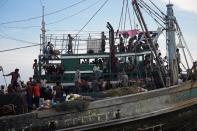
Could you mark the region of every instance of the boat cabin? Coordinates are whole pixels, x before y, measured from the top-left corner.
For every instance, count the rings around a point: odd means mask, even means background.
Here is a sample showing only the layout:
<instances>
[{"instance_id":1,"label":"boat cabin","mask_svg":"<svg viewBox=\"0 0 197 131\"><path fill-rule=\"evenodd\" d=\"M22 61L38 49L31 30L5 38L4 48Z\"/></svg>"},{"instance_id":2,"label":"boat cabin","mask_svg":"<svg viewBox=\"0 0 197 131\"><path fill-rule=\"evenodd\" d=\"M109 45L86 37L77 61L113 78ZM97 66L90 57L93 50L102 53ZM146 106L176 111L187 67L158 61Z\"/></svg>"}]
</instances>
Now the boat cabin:
<instances>
[{"instance_id":1,"label":"boat cabin","mask_svg":"<svg viewBox=\"0 0 197 131\"><path fill-rule=\"evenodd\" d=\"M120 73L124 71L128 76L130 80L144 79L147 77L147 73L145 73L145 64L144 62L147 56L151 57L151 51L146 43L144 38L144 34L138 30L131 30L127 31L121 31L115 36L114 41L115 48L113 52L115 56L115 59L111 59L112 51L110 50L109 37L105 36L106 32L90 34L86 34L79 36L74 35L76 34L53 35L55 34L47 35L45 37L45 42L47 44L41 46L41 53L39 57L39 70L41 79L45 79L49 82L52 83L57 81L61 81L63 83L74 83L74 78L76 70L80 70L81 78L91 82L94 78L95 80L95 72L99 72L99 76L96 77L103 78L106 80L114 81L118 81ZM151 32L154 39L157 35L157 32Z\"/></svg>"}]
</instances>

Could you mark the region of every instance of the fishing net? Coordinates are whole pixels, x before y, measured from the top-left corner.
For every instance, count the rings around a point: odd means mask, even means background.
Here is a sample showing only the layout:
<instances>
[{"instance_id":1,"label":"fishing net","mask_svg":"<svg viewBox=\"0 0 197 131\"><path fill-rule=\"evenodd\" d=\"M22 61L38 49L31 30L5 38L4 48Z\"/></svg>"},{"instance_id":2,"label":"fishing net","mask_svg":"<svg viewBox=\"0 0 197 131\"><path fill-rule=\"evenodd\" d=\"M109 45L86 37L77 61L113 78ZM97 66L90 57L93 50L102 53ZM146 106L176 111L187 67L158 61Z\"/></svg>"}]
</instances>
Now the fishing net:
<instances>
[{"instance_id":1,"label":"fishing net","mask_svg":"<svg viewBox=\"0 0 197 131\"><path fill-rule=\"evenodd\" d=\"M139 93L138 88L134 87L126 87L122 88L112 89L105 92L105 96L108 97L122 96L132 94L138 93L138 91Z\"/></svg>"},{"instance_id":2,"label":"fishing net","mask_svg":"<svg viewBox=\"0 0 197 131\"><path fill-rule=\"evenodd\" d=\"M89 102L90 101L84 100L75 100L73 101L66 101L61 103L57 105L56 110L59 111L83 111L88 108Z\"/></svg>"}]
</instances>

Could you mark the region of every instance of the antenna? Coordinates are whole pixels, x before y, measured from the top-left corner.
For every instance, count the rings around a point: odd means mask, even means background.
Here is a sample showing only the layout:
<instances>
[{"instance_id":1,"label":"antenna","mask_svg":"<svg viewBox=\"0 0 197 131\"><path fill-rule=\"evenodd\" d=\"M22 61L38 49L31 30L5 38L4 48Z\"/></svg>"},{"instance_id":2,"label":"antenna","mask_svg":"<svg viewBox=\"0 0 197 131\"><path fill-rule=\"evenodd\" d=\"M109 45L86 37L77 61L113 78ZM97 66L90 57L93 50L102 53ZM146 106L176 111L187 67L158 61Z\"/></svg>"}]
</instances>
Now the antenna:
<instances>
[{"instance_id":1,"label":"antenna","mask_svg":"<svg viewBox=\"0 0 197 131\"><path fill-rule=\"evenodd\" d=\"M42 35L42 43L43 49L43 53L44 55L45 42L45 31L46 33L45 26L44 13L44 6L42 6L42 29L41 27Z\"/></svg>"},{"instance_id":2,"label":"antenna","mask_svg":"<svg viewBox=\"0 0 197 131\"><path fill-rule=\"evenodd\" d=\"M171 0L169 0L169 4L171 4Z\"/></svg>"}]
</instances>

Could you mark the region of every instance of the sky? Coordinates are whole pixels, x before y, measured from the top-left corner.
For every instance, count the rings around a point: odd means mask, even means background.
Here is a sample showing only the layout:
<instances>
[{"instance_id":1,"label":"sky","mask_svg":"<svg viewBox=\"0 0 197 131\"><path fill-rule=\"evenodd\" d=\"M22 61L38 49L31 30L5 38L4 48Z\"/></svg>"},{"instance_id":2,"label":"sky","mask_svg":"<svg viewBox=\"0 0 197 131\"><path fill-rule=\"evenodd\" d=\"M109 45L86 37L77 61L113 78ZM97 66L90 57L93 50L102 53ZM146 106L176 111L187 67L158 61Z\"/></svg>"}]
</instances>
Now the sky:
<instances>
[{"instance_id":1,"label":"sky","mask_svg":"<svg viewBox=\"0 0 197 131\"><path fill-rule=\"evenodd\" d=\"M40 43L41 25L42 18L30 19L31 18L38 17L42 15L42 6L45 5L45 14L46 14L63 9L63 10L53 14L45 16L46 28L47 34L53 34L72 33L73 31L80 30L84 25L99 8L103 4L105 0L85 0L81 3L71 8L65 9L67 7L82 0L0 0L0 64L3 67L5 75L11 72L16 68L20 68L21 80L27 81L29 77L33 75L33 70L32 68L33 60L37 58L40 51L40 47L34 47L23 49L5 52L1 52L3 50L35 44ZM197 7L196 9L197 1L195 0L170 0L174 5L174 11L177 19L181 28L190 50L195 60L197 59L197 37L196 39L197 32L196 28L197 16ZM109 0L105 6L98 13L82 31L107 31L106 24L108 22L110 22L116 30L118 27L120 16L122 4L122 0ZM151 0L164 12L166 12L166 4L169 3L169 0ZM157 25L152 22L150 18L146 18L148 27L152 28L152 30L157 30ZM1 71L0 73L0 85L5 84ZM131 16L133 26L135 22L135 17ZM10 77L6 77L7 83L10 83ZM68 17L78 12L81 12L72 17ZM165 47L164 45L160 47L163 51ZM82 10L86 8L89 8L83 12ZM129 23L126 27L130 28ZM89 6L94 5L91 7Z\"/></svg>"}]
</instances>

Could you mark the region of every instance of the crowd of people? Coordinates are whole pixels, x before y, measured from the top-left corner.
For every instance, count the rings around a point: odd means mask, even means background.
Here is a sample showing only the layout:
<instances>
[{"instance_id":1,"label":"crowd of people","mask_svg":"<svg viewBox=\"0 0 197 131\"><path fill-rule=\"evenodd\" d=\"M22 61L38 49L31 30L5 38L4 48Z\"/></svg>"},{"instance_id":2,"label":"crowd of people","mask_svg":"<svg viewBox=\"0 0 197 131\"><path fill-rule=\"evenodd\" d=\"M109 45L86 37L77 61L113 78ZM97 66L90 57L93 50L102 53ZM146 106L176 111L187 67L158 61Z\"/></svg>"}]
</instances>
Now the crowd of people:
<instances>
[{"instance_id":1,"label":"crowd of people","mask_svg":"<svg viewBox=\"0 0 197 131\"><path fill-rule=\"evenodd\" d=\"M64 91L62 85L61 87L61 83L57 81L55 86L50 87L52 86L46 86L46 80L42 80L40 81L34 76L29 78L29 79L26 83L20 80L20 76L19 69L14 69L16 70L3 76L11 76L11 80L10 84L6 87L3 85L1 85L0 95L19 95L24 100L23 103L26 107L28 111L33 111L31 110L39 108L40 104L39 105L40 99L40 98L44 98L44 100L49 100L60 101L64 93L68 93ZM36 66L35 64L34 62L34 66Z\"/></svg>"},{"instance_id":2,"label":"crowd of people","mask_svg":"<svg viewBox=\"0 0 197 131\"><path fill-rule=\"evenodd\" d=\"M42 67L45 71L46 75L54 76L54 80L56 83L56 85L52 87L46 86L46 81L40 81L39 74L39 68L37 59L35 59L33 65L34 74L33 77L34 78L30 77L28 82L21 82L20 77L19 69L16 69L12 72L3 76L11 76L11 83L7 86L7 92L2 84L0 92L1 95L6 94L13 94L17 93L21 95L26 98L27 106L30 111L34 108L32 107L38 108L40 99L41 98L52 100L53 99L59 101L63 96L63 94L69 94L69 90L63 87L59 81L61 80L61 76L63 75L65 70L63 64L51 64L47 63L42 65ZM89 84L90 81L85 77L81 76L80 70L81 69L77 68L74 76L75 90L76 95L81 92L94 92L106 90L111 88L112 86L109 79L106 79L104 76L105 73L112 72L118 73L118 80L122 86L128 86L128 72L134 71L138 72L137 61L136 59L128 58L128 62L124 62L124 65L120 71L120 67L119 59L115 56L114 64L115 70L110 67L110 61L106 58L98 59L94 59L96 60L91 63L95 65L92 70L93 74L91 84ZM143 33L139 33L138 35L131 37L125 35L119 34L119 44L117 44L118 52L132 52L149 49L150 48L145 39ZM143 62L145 72L147 77L148 73L154 65L153 61L153 57L151 54L147 54ZM155 46L160 63L164 68L167 73L168 64L167 57L162 58L162 54L159 50L159 46L156 42ZM47 57L55 54L54 47L52 43L48 42L47 46L45 48L44 53ZM72 55L72 42L74 38L69 34L68 37L69 42L68 45L68 53ZM179 49L176 49L176 56L178 67L179 74L181 72L180 63L181 63ZM106 37L103 31L101 34L102 41L101 46L102 52L105 52L105 44ZM81 64L90 64L85 59ZM151 33L151 37L154 38L157 34L155 33ZM125 46L125 44L127 41L129 45Z\"/></svg>"},{"instance_id":3,"label":"crowd of people","mask_svg":"<svg viewBox=\"0 0 197 131\"><path fill-rule=\"evenodd\" d=\"M44 69L46 75L49 75L53 76L54 81L57 81L61 79L61 74L62 76L65 70L62 64L56 64L58 65L50 64L46 64L45 66L44 64L42 68Z\"/></svg>"},{"instance_id":4,"label":"crowd of people","mask_svg":"<svg viewBox=\"0 0 197 131\"><path fill-rule=\"evenodd\" d=\"M31 111L37 109L39 109L41 100L43 100L41 99L53 101L58 103L59 102L65 101L66 96L70 94L70 93L79 94L82 92L95 92L104 90L109 87L110 82L107 83L100 77L97 82L93 81L91 85L88 82L83 76L81 79L81 74L79 70L77 69L76 71L74 80L75 84L75 88L71 89L70 91L68 87L66 87L62 86L60 82L56 80L56 84L52 86L50 85L46 85L47 80L42 80L40 81L35 78L35 75L34 77L30 77L28 81L24 82L20 80L20 76L19 69L15 69L15 71L10 73L4 76L11 76L11 82L6 89L3 85L1 86L0 95L18 95L24 100L22 104L26 105L26 110Z\"/></svg>"},{"instance_id":5,"label":"crowd of people","mask_svg":"<svg viewBox=\"0 0 197 131\"><path fill-rule=\"evenodd\" d=\"M139 52L144 50L148 50L149 48L149 46L147 42L143 32L141 32L135 35L131 36L126 32L124 33L117 33L118 35L119 36L115 38L115 40L119 39L118 44L117 43L114 47L117 53L118 52ZM43 49L44 59L50 59L54 57L54 58L58 58L58 56L60 53L59 51L55 49L54 45L50 42L47 42L47 44ZM75 40L74 37L71 36L71 34L68 34L67 38L66 53L69 54L73 54L73 40ZM100 40L101 38L100 52L104 53L106 50L106 40L108 40L108 39L103 31L102 33L101 31L101 35ZM150 32L150 35L151 39L156 39L157 33L158 32Z\"/></svg>"},{"instance_id":6,"label":"crowd of people","mask_svg":"<svg viewBox=\"0 0 197 131\"><path fill-rule=\"evenodd\" d=\"M115 39L119 39L119 40L118 44L114 46L116 52L122 52L120 53L127 52L139 52L144 50L148 50L150 46L148 44L143 32L137 34L133 36L128 36L130 35L127 32L123 33L119 33L118 38ZM104 36L104 32L102 32L101 35L101 52L105 52L105 44L106 44L105 40L107 39L105 35ZM156 39L157 33L155 32L150 32L150 35L151 39Z\"/></svg>"}]
</instances>

